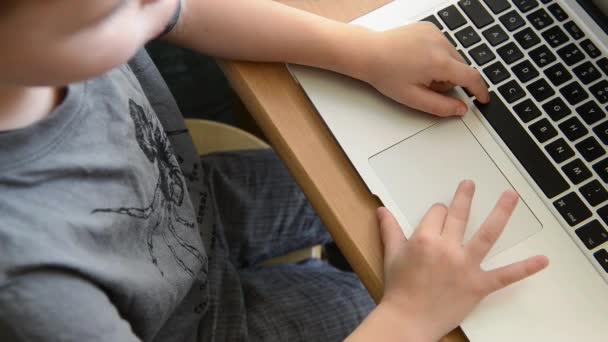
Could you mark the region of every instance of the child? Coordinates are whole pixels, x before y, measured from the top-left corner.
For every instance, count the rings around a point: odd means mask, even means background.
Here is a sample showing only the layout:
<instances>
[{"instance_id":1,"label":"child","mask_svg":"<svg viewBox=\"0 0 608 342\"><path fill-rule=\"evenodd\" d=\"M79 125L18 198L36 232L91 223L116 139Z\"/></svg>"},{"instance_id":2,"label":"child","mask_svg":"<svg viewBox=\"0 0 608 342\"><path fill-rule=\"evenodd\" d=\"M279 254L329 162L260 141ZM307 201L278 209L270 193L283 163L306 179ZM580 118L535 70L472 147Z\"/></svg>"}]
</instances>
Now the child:
<instances>
[{"instance_id":1,"label":"child","mask_svg":"<svg viewBox=\"0 0 608 342\"><path fill-rule=\"evenodd\" d=\"M354 276L319 262L258 268L263 260L299 248L330 241L317 217L274 155L267 151L225 153L198 159L176 104L142 46L159 35L171 42L219 57L258 61L281 61L325 68L367 81L388 96L407 105L441 116L465 114L466 104L441 93L457 85L465 86L483 102L489 95L478 72L464 64L455 50L431 24L415 24L379 34L322 18L269 1L216 0L3 0L0 4L0 272L0 341L139 341L342 340L352 333L350 340L434 341L452 329L488 294L543 269L547 258L537 257L487 273L478 267L500 234L517 202L516 193L505 192L477 235L463 247L462 240L474 187L471 182L462 182L450 206L437 205L431 208L407 243L392 215L382 208L378 212L385 251L385 296L376 308Z\"/></svg>"}]
</instances>

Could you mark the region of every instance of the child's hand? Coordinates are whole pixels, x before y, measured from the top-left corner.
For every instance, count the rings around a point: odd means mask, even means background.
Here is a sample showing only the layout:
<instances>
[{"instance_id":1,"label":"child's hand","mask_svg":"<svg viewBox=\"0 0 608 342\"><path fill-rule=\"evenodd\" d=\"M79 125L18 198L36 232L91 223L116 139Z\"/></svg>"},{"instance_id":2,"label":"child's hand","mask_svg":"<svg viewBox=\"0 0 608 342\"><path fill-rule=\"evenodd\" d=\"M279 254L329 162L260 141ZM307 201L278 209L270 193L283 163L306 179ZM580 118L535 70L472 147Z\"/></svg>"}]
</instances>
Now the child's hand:
<instances>
[{"instance_id":1,"label":"child's hand","mask_svg":"<svg viewBox=\"0 0 608 342\"><path fill-rule=\"evenodd\" d=\"M496 206L471 240L463 246L463 239L474 192L474 184L470 181L461 182L449 209L442 205L435 205L427 212L409 241L406 240L397 222L388 210L380 208L378 212L385 252L385 293L380 305L388 306L392 312L403 317L403 322L410 321L411 326L426 332L432 332L430 338L436 340L458 326L469 312L486 296L511 284L538 272L548 265L548 259L542 256L538 256L501 268L485 272L479 266L503 231L518 201L518 195L512 191L504 192Z\"/></svg>"},{"instance_id":2,"label":"child's hand","mask_svg":"<svg viewBox=\"0 0 608 342\"><path fill-rule=\"evenodd\" d=\"M488 89L478 71L467 65L457 51L437 28L431 23L424 22L409 25L388 31L372 33L372 45L366 48L373 56L369 61L368 69L363 72L362 78L388 97L416 109L440 116L463 115L467 112L467 105L461 101L443 94L457 85L466 88L482 102L489 101Z\"/></svg>"}]
</instances>

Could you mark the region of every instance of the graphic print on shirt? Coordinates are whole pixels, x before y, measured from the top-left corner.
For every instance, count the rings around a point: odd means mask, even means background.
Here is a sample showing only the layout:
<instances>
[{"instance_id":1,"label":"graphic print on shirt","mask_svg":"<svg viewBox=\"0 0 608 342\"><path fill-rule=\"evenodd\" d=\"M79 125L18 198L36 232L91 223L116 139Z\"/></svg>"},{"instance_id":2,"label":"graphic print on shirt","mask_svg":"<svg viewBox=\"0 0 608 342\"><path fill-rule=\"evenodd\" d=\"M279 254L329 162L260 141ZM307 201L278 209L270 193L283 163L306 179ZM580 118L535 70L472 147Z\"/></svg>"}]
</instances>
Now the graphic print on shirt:
<instances>
[{"instance_id":1,"label":"graphic print on shirt","mask_svg":"<svg viewBox=\"0 0 608 342\"><path fill-rule=\"evenodd\" d=\"M156 166L158 173L158 178L152 200L146 207L140 208L136 207L106 208L93 210L93 214L106 214L125 215L149 222L150 229L146 232L147 236L147 248L152 262L164 278L165 273L160 267L155 249L158 243L165 244L179 268L192 277L198 272L200 267L206 263L205 257L196 247L189 243L180 235L179 231L184 229L193 230L198 229L196 223L180 216L179 210L182 206L187 195L186 183L167 136L158 123L156 124L143 108L132 100L129 100L129 111L135 127L135 136L140 148L150 163ZM199 264L195 265L186 261L186 257L198 259Z\"/></svg>"}]
</instances>

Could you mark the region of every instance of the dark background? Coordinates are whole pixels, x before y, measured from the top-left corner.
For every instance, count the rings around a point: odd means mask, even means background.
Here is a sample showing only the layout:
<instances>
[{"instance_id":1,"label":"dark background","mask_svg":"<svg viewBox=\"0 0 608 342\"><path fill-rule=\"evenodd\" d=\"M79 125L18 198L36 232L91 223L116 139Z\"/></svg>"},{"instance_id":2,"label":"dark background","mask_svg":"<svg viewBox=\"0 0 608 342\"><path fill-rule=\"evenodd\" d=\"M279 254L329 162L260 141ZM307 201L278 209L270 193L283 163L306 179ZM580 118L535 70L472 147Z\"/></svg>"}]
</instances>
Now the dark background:
<instances>
[{"instance_id":1,"label":"dark background","mask_svg":"<svg viewBox=\"0 0 608 342\"><path fill-rule=\"evenodd\" d=\"M216 121L232 125L236 125L235 108L239 107L239 101L214 59L189 50L179 48L161 41L153 41L146 46L147 50L172 92L184 116L191 118L197 118Z\"/></svg>"}]
</instances>

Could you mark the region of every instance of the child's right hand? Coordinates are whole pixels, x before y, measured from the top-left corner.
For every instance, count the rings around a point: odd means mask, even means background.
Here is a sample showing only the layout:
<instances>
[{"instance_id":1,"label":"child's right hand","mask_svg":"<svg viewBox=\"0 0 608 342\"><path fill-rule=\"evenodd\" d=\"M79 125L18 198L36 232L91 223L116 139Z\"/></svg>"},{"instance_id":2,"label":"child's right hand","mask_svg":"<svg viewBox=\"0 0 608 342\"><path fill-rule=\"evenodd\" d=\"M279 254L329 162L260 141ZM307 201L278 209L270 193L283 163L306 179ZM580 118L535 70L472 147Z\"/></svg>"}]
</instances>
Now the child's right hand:
<instances>
[{"instance_id":1,"label":"child's right hand","mask_svg":"<svg viewBox=\"0 0 608 342\"><path fill-rule=\"evenodd\" d=\"M474 192L474 184L470 181L464 181L460 185L449 208L442 205L434 205L426 214L409 240L405 238L398 224L389 211L384 208L378 210L384 249L385 293L380 305L398 317L403 324L418 331L417 340L437 340L458 326L462 321L484 297L513 283L530 276L545 268L548 264L548 259L543 256L538 256L491 271L482 270L480 265L503 231L518 201L518 195L513 191L504 192L498 202L479 230L468 243L463 243L464 236Z\"/></svg>"},{"instance_id":2,"label":"child's right hand","mask_svg":"<svg viewBox=\"0 0 608 342\"><path fill-rule=\"evenodd\" d=\"M478 71L466 64L456 49L433 24L426 22L420 22L381 32L373 32L366 37L367 41L365 52L367 62L363 70L359 72L355 76L368 82L385 95L397 101L416 109L440 116L463 115L468 109L465 103L443 93L457 86L465 87L483 103L489 101L488 88Z\"/></svg>"}]
</instances>

